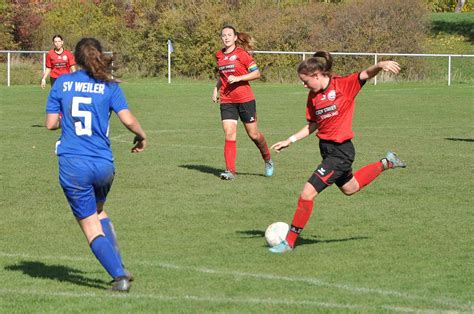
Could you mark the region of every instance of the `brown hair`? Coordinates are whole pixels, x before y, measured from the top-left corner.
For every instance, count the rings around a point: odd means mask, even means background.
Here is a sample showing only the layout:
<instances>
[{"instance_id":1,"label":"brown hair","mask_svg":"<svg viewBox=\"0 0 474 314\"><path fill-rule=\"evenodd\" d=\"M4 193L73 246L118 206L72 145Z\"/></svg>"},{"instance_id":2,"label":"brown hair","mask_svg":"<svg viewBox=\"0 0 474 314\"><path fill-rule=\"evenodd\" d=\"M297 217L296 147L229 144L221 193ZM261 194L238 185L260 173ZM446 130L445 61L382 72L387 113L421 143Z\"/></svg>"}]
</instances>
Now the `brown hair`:
<instances>
[{"instance_id":1,"label":"brown hair","mask_svg":"<svg viewBox=\"0 0 474 314\"><path fill-rule=\"evenodd\" d=\"M235 28L234 27L230 25L226 25L221 29L221 33L223 29L232 29L235 35L236 33L237 37L236 45L248 51L254 49L256 41L255 40L251 35L247 33L237 32Z\"/></svg>"},{"instance_id":2,"label":"brown hair","mask_svg":"<svg viewBox=\"0 0 474 314\"><path fill-rule=\"evenodd\" d=\"M98 80L109 82L113 82L117 81L113 78L111 71L114 69L112 64L113 62L113 56L108 56L103 54L102 47L100 43L97 39L93 38L82 38L76 45L74 54L77 64L87 71L91 76Z\"/></svg>"},{"instance_id":3,"label":"brown hair","mask_svg":"<svg viewBox=\"0 0 474 314\"><path fill-rule=\"evenodd\" d=\"M325 51L319 51L314 53L312 57L307 59L300 63L297 70L298 74L302 74L311 76L318 71L322 74L327 76L331 75L331 72L333 60L331 54Z\"/></svg>"}]
</instances>

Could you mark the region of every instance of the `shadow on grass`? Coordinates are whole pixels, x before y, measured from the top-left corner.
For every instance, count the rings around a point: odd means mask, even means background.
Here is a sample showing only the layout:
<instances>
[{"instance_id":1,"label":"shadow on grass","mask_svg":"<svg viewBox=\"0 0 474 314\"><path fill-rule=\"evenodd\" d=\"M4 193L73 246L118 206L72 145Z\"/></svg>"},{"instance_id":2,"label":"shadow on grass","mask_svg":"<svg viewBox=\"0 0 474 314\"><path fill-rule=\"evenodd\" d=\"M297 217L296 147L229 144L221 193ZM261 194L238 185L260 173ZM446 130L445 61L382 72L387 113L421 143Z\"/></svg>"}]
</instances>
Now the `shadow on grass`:
<instances>
[{"instance_id":1,"label":"shadow on grass","mask_svg":"<svg viewBox=\"0 0 474 314\"><path fill-rule=\"evenodd\" d=\"M205 165L181 165L178 167L191 170L195 170L200 172L205 173L211 174L217 177L220 177L220 173L224 172L224 170L209 166ZM251 173L247 173L237 172L237 177L241 175L244 176L264 176L263 174Z\"/></svg>"},{"instance_id":2,"label":"shadow on grass","mask_svg":"<svg viewBox=\"0 0 474 314\"><path fill-rule=\"evenodd\" d=\"M336 239L320 239L316 236L302 237L300 236L296 242L296 246L301 245L305 245L323 243L332 243L352 241L369 239L369 237L363 236L358 236L346 238ZM247 238L263 238L265 235L265 231L259 230L246 230L244 231L237 231L236 233L240 234Z\"/></svg>"},{"instance_id":3,"label":"shadow on grass","mask_svg":"<svg viewBox=\"0 0 474 314\"><path fill-rule=\"evenodd\" d=\"M78 285L100 289L104 289L108 287L108 283L102 280L88 278L82 275L85 273L77 269L76 269L61 265L47 265L41 262L35 261L21 261L21 262L5 266L5 270L12 271L19 271L33 278L49 279L61 282L69 282Z\"/></svg>"},{"instance_id":4,"label":"shadow on grass","mask_svg":"<svg viewBox=\"0 0 474 314\"><path fill-rule=\"evenodd\" d=\"M31 126L31 127L42 128L45 126L43 125L38 124L34 124L32 125Z\"/></svg>"},{"instance_id":5,"label":"shadow on grass","mask_svg":"<svg viewBox=\"0 0 474 314\"><path fill-rule=\"evenodd\" d=\"M472 138L445 138L446 140L455 141L473 142L474 142L474 139Z\"/></svg>"}]
</instances>

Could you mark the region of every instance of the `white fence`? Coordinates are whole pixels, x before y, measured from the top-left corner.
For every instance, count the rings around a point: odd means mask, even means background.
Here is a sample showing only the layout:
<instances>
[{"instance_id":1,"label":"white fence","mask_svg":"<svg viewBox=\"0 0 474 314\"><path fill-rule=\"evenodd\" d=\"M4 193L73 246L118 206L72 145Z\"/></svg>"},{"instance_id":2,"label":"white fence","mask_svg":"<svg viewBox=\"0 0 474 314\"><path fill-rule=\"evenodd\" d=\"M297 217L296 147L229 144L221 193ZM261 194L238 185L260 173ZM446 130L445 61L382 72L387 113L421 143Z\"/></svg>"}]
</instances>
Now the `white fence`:
<instances>
[{"instance_id":1,"label":"white fence","mask_svg":"<svg viewBox=\"0 0 474 314\"><path fill-rule=\"evenodd\" d=\"M419 54L397 53L365 53L335 52L331 52L332 55L349 56L373 56L375 65L378 61L378 57L383 56L392 56L415 57L440 57L447 58L447 68L448 86L451 86L452 58L470 58L474 57L474 55L452 54ZM277 54L298 55L302 55L302 60L305 60L306 56L311 57L315 52L296 52L274 51L253 51L253 53L258 54ZM377 83L377 77L375 77L374 82L375 86Z\"/></svg>"},{"instance_id":2,"label":"white fence","mask_svg":"<svg viewBox=\"0 0 474 314\"><path fill-rule=\"evenodd\" d=\"M415 57L430 57L447 58L447 83L449 87L451 84L452 62L452 58L473 58L474 55L468 54L419 54L397 53L361 53L339 52L331 52L332 55L349 56L373 56L375 65L378 61L378 58L382 56L392 56ZM0 50L0 54L7 54L7 86L10 86L11 78L11 54L42 54L42 61L43 73L46 68L46 57L47 51L22 51ZM312 56L313 52L298 52L276 51L252 51L256 54L270 54L293 55L301 55L303 61L308 56ZM377 79L375 76L374 80L374 84L377 84ZM170 58L170 54L168 52L168 58Z\"/></svg>"},{"instance_id":3,"label":"white fence","mask_svg":"<svg viewBox=\"0 0 474 314\"><path fill-rule=\"evenodd\" d=\"M46 68L46 56L48 52L49 51L22 51L4 50L0 50L0 54L7 54L7 86L11 86L11 55L14 54L41 54L42 56L42 67L43 73L45 72ZM107 53L112 53L110 52L104 52Z\"/></svg>"}]
</instances>

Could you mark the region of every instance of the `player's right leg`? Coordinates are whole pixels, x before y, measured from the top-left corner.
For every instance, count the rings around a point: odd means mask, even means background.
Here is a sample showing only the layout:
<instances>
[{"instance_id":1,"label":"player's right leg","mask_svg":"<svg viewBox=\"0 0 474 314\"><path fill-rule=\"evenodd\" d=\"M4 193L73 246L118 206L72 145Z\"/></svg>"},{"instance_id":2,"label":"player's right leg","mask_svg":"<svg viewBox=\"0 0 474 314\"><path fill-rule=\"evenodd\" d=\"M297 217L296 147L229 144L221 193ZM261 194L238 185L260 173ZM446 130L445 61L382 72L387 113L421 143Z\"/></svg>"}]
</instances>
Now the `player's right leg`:
<instances>
[{"instance_id":1,"label":"player's right leg","mask_svg":"<svg viewBox=\"0 0 474 314\"><path fill-rule=\"evenodd\" d=\"M303 230L305 226L309 220L313 209L313 199L319 194L311 183L307 182L304 186L303 190L300 195L298 201L297 207L295 211L293 219L290 226L290 229L285 240L278 245L269 249L273 253L283 253L288 252L293 250L296 241L299 236Z\"/></svg>"},{"instance_id":2,"label":"player's right leg","mask_svg":"<svg viewBox=\"0 0 474 314\"><path fill-rule=\"evenodd\" d=\"M220 174L220 178L224 180L231 180L235 179L236 171L236 166L235 164L237 151L236 148L237 124L239 115L238 114L237 106L234 104L220 104L222 127L225 134L224 156L226 167L226 171Z\"/></svg>"},{"instance_id":3,"label":"player's right leg","mask_svg":"<svg viewBox=\"0 0 474 314\"><path fill-rule=\"evenodd\" d=\"M235 179L236 171L236 156L237 152L236 145L237 123L237 120L226 119L222 121L222 125L225 135L224 155L226 167L226 171L220 174L221 179L226 180L231 180Z\"/></svg>"}]
</instances>

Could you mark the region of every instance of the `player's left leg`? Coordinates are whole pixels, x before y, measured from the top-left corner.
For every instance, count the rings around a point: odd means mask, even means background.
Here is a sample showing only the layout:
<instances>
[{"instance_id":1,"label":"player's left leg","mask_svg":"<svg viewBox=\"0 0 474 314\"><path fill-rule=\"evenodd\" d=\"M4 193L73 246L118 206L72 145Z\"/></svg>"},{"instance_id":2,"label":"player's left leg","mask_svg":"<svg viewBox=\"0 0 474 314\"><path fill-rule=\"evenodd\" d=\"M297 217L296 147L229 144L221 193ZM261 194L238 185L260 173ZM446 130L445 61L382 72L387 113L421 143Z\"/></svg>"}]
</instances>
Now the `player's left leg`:
<instances>
[{"instance_id":1,"label":"player's left leg","mask_svg":"<svg viewBox=\"0 0 474 314\"><path fill-rule=\"evenodd\" d=\"M392 152L388 152L385 158L383 158L379 161L372 163L361 168L355 172L353 178L349 181L340 187L342 192L347 195L351 195L359 191L372 182L380 175L383 171L400 167L405 169L406 163L399 158L396 154Z\"/></svg>"},{"instance_id":2,"label":"player's left leg","mask_svg":"<svg viewBox=\"0 0 474 314\"><path fill-rule=\"evenodd\" d=\"M264 172L265 176L269 177L273 175L274 167L273 161L271 159L271 155L264 135L259 131L257 123L256 112L256 101L251 101L246 103L239 105L239 114L242 121L244 123L245 129L250 139L252 140L259 150L264 161Z\"/></svg>"},{"instance_id":3,"label":"player's left leg","mask_svg":"<svg viewBox=\"0 0 474 314\"><path fill-rule=\"evenodd\" d=\"M89 244L92 251L97 259L113 279L112 291L123 291L128 292L131 286L129 280L120 260L117 255L113 246L105 236L97 213L82 219L78 219L78 222Z\"/></svg>"}]
</instances>

